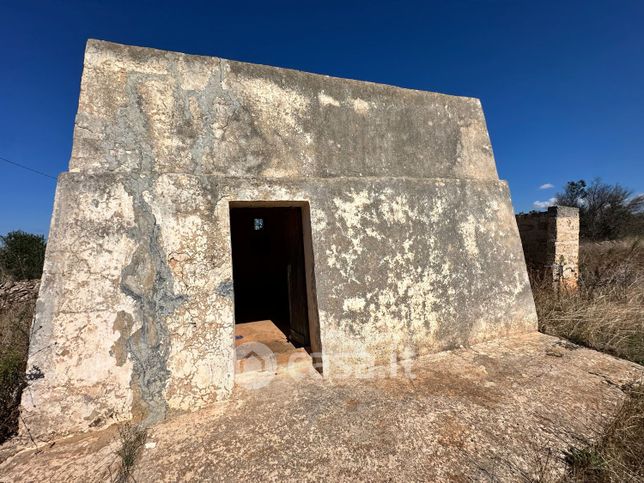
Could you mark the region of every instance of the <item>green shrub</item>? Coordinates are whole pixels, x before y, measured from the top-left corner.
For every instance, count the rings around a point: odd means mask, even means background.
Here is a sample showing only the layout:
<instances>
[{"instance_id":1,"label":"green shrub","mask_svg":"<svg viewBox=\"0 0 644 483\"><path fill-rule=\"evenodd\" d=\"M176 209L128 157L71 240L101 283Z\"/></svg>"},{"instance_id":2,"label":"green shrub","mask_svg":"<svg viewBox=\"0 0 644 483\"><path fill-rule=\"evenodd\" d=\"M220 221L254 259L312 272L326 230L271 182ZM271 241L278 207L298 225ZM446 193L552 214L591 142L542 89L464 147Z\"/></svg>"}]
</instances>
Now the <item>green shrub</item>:
<instances>
[{"instance_id":1,"label":"green shrub","mask_svg":"<svg viewBox=\"0 0 644 483\"><path fill-rule=\"evenodd\" d=\"M22 231L14 231L8 233L4 236L0 236L0 278L15 280L22 280L37 279L41 277L43 268L46 244L44 236L26 233Z\"/></svg>"}]
</instances>

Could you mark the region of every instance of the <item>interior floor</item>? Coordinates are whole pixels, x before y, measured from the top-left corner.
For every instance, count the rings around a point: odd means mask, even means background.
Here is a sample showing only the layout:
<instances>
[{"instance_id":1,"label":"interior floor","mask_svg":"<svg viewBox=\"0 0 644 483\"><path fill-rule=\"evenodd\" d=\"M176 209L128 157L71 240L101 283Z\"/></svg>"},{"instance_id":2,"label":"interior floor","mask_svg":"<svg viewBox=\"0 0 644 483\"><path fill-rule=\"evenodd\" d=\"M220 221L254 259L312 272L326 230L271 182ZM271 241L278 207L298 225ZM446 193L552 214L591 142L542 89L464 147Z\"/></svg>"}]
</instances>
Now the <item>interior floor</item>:
<instances>
[{"instance_id":1,"label":"interior floor","mask_svg":"<svg viewBox=\"0 0 644 483\"><path fill-rule=\"evenodd\" d=\"M235 344L236 348L249 344L249 351L237 350L236 371L237 375L256 372L264 372L272 369L276 372L281 372L285 370L297 370L304 365L309 368L312 366L312 360L305 348L297 348L289 341L284 333L271 320L235 324ZM275 362L274 367L267 361L262 353L248 343L259 342L272 351Z\"/></svg>"}]
</instances>

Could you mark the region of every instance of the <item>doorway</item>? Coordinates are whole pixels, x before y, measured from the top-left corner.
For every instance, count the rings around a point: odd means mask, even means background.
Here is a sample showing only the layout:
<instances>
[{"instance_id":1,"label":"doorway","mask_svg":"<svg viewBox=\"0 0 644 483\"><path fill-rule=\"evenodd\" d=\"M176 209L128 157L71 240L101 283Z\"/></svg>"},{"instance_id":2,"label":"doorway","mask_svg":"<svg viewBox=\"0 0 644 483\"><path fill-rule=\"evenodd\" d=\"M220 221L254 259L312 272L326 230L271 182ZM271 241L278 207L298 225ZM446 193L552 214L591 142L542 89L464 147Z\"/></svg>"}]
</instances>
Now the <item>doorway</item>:
<instances>
[{"instance_id":1,"label":"doorway","mask_svg":"<svg viewBox=\"0 0 644 483\"><path fill-rule=\"evenodd\" d=\"M283 336L290 347L320 354L320 340L315 293L309 207L306 202L230 202L231 240L236 338L252 338L261 342L262 334L267 334L266 344L275 350L275 333ZM314 354L314 366L318 359Z\"/></svg>"}]
</instances>

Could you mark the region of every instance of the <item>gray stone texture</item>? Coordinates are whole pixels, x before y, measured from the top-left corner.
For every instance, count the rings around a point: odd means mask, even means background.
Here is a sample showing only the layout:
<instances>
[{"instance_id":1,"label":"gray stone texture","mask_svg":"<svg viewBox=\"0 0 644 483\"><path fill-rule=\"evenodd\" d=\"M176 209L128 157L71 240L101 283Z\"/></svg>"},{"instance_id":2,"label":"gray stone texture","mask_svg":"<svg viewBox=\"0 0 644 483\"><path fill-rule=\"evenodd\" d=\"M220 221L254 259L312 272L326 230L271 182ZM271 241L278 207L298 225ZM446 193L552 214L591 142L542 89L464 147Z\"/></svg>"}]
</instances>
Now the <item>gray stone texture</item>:
<instances>
[{"instance_id":1,"label":"gray stone texture","mask_svg":"<svg viewBox=\"0 0 644 483\"><path fill-rule=\"evenodd\" d=\"M302 201L310 204L313 249L324 375L331 378L364 372L372 363L381 364L451 348L536 329L536 316L508 188L498 177L480 103L476 100L223 60L91 41L87 46L70 170L59 179L29 362L42 368L45 374L23 398L25 420L34 434L43 438L102 426L116 419L138 418L153 423L173 410L193 410L230 396L234 382L234 323L229 221L230 201Z\"/></svg>"}]
</instances>

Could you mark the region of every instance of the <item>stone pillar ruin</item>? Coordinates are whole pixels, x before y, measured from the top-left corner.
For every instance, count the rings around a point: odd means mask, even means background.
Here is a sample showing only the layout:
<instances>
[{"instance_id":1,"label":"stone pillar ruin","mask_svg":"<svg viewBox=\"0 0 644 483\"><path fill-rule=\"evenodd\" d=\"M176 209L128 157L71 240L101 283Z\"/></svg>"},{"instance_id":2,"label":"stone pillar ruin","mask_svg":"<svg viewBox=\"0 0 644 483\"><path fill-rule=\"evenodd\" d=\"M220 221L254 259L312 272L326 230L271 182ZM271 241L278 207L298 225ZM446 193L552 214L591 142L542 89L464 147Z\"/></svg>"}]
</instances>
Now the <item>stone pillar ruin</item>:
<instances>
[{"instance_id":1,"label":"stone pillar ruin","mask_svg":"<svg viewBox=\"0 0 644 483\"><path fill-rule=\"evenodd\" d=\"M518 214L516 217L527 266L531 272L543 275L547 278L551 278L556 288L577 288L579 272L578 267L579 243L579 208L559 206L552 206L545 212L536 212L524 214Z\"/></svg>"}]
</instances>

